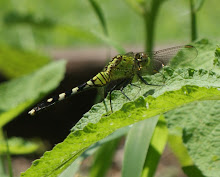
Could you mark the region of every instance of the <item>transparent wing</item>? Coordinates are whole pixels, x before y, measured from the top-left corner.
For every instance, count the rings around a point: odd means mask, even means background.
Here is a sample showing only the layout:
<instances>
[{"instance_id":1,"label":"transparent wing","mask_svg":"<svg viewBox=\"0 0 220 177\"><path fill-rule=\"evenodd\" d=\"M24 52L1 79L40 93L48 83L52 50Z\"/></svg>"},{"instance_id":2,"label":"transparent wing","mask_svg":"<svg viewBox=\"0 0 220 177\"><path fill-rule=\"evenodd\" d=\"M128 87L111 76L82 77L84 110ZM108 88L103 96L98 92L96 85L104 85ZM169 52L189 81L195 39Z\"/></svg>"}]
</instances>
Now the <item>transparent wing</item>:
<instances>
[{"instance_id":1,"label":"transparent wing","mask_svg":"<svg viewBox=\"0 0 220 177\"><path fill-rule=\"evenodd\" d=\"M174 66L184 65L188 63L196 58L198 54L197 50L194 46L188 45L185 45L181 46L177 46L169 48L156 51L151 53L152 58L152 62L153 70L159 71L163 66L169 64L173 67Z\"/></svg>"}]
</instances>

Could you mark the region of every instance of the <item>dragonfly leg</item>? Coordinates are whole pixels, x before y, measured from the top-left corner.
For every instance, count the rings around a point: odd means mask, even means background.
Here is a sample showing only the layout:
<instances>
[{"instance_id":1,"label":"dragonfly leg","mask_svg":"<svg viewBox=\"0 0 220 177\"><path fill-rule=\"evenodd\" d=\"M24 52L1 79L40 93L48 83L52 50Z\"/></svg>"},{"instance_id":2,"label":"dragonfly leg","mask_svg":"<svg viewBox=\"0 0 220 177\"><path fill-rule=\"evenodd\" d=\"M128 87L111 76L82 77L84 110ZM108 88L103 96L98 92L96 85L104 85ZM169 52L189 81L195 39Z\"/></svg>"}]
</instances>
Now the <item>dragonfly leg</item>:
<instances>
[{"instance_id":1,"label":"dragonfly leg","mask_svg":"<svg viewBox=\"0 0 220 177\"><path fill-rule=\"evenodd\" d=\"M110 89L109 96L110 104L111 112L113 113L112 101L111 96L112 91L117 90L115 89L120 89L121 93L130 101L130 99L123 91L123 90L131 81L130 77L129 79L125 79L115 85Z\"/></svg>"},{"instance_id":2,"label":"dragonfly leg","mask_svg":"<svg viewBox=\"0 0 220 177\"><path fill-rule=\"evenodd\" d=\"M114 91L116 89L117 85L114 85L111 89L109 93L109 97L110 105L111 112L113 113L112 102L111 95L112 91Z\"/></svg>"},{"instance_id":3,"label":"dragonfly leg","mask_svg":"<svg viewBox=\"0 0 220 177\"><path fill-rule=\"evenodd\" d=\"M109 94L110 107L112 114L113 112L112 103L111 94L114 89L110 91Z\"/></svg>"},{"instance_id":4,"label":"dragonfly leg","mask_svg":"<svg viewBox=\"0 0 220 177\"><path fill-rule=\"evenodd\" d=\"M164 85L160 85L150 84L139 74L137 74L140 79L144 84L154 86L162 86Z\"/></svg>"},{"instance_id":5,"label":"dragonfly leg","mask_svg":"<svg viewBox=\"0 0 220 177\"><path fill-rule=\"evenodd\" d=\"M130 85L138 88L141 89L141 87L135 84L131 83L130 84Z\"/></svg>"},{"instance_id":6,"label":"dragonfly leg","mask_svg":"<svg viewBox=\"0 0 220 177\"><path fill-rule=\"evenodd\" d=\"M130 101L132 100L123 92L123 89L120 90L123 95Z\"/></svg>"},{"instance_id":7,"label":"dragonfly leg","mask_svg":"<svg viewBox=\"0 0 220 177\"><path fill-rule=\"evenodd\" d=\"M130 101L132 100L125 94L123 90L124 90L125 87L129 84L131 84L131 80L133 79L125 79L127 80L123 80L125 81L123 82L121 87L120 90L123 95Z\"/></svg>"}]
</instances>

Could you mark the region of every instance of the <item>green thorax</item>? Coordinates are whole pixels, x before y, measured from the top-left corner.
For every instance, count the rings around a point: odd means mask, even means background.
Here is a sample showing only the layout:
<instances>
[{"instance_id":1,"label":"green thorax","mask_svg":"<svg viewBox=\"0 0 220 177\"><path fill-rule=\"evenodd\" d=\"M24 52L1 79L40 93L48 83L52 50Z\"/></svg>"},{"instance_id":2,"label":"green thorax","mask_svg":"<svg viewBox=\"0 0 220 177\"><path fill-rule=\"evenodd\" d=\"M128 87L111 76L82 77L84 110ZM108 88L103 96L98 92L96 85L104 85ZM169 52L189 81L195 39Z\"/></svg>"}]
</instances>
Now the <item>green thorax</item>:
<instances>
[{"instance_id":1,"label":"green thorax","mask_svg":"<svg viewBox=\"0 0 220 177\"><path fill-rule=\"evenodd\" d=\"M103 71L107 73L109 76L111 81L125 78L129 78L133 76L134 74L135 65L134 58L134 54L132 53L128 53L124 55L118 55L113 58L104 69Z\"/></svg>"},{"instance_id":2,"label":"green thorax","mask_svg":"<svg viewBox=\"0 0 220 177\"><path fill-rule=\"evenodd\" d=\"M118 55L113 58L104 69L103 72L104 72L109 75L111 81L126 78L130 78L132 77L138 72L144 68L146 69L147 65L149 65L148 58L143 58L144 54L143 56L144 53L136 53L130 52L123 55Z\"/></svg>"}]
</instances>

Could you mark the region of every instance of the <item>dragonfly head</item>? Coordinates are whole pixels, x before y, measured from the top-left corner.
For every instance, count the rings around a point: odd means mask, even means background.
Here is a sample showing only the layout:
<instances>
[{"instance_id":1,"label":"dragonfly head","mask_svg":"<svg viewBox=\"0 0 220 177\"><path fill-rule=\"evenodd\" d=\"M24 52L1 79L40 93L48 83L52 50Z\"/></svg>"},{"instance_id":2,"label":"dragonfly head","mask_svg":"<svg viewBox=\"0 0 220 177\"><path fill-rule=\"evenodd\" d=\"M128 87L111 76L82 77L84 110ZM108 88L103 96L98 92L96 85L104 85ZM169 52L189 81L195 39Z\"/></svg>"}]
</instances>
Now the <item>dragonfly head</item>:
<instances>
[{"instance_id":1,"label":"dragonfly head","mask_svg":"<svg viewBox=\"0 0 220 177\"><path fill-rule=\"evenodd\" d=\"M149 65L150 59L149 57L146 53L142 52L138 52L140 53L136 53L135 56L135 62L137 66L138 70L140 70L144 67L147 67Z\"/></svg>"}]
</instances>

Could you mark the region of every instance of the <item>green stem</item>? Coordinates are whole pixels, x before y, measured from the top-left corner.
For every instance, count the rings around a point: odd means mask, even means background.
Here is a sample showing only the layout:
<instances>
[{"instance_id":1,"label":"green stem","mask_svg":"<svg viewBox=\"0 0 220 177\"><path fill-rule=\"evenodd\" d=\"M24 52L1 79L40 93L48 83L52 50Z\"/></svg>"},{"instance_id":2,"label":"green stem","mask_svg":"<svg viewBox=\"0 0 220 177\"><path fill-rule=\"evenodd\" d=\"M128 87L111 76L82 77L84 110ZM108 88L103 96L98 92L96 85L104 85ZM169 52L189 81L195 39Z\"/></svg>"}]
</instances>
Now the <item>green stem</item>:
<instances>
[{"instance_id":1,"label":"green stem","mask_svg":"<svg viewBox=\"0 0 220 177\"><path fill-rule=\"evenodd\" d=\"M7 151L7 159L8 165L9 177L13 177L12 164L10 153L8 141L8 139L6 135L6 139Z\"/></svg>"},{"instance_id":2,"label":"green stem","mask_svg":"<svg viewBox=\"0 0 220 177\"><path fill-rule=\"evenodd\" d=\"M5 174L4 164L4 160L3 155L0 155L0 174Z\"/></svg>"},{"instance_id":3,"label":"green stem","mask_svg":"<svg viewBox=\"0 0 220 177\"><path fill-rule=\"evenodd\" d=\"M197 32L196 17L196 13L194 5L194 0L190 0L190 4L191 14L191 41L195 41L197 38Z\"/></svg>"},{"instance_id":4,"label":"green stem","mask_svg":"<svg viewBox=\"0 0 220 177\"><path fill-rule=\"evenodd\" d=\"M1 126L0 129L0 140L4 140L3 128Z\"/></svg>"},{"instance_id":5,"label":"green stem","mask_svg":"<svg viewBox=\"0 0 220 177\"><path fill-rule=\"evenodd\" d=\"M145 24L146 36L145 47L145 51L153 51L155 38L155 30L156 22L159 10L159 8L163 1L159 0L153 0L150 8L147 11L147 7L145 10L144 17Z\"/></svg>"},{"instance_id":6,"label":"green stem","mask_svg":"<svg viewBox=\"0 0 220 177\"><path fill-rule=\"evenodd\" d=\"M155 23L154 18L152 17L150 13L148 14L146 14L145 17L145 22L146 34L145 47L145 51L152 51L153 49L154 43L154 39Z\"/></svg>"}]
</instances>

